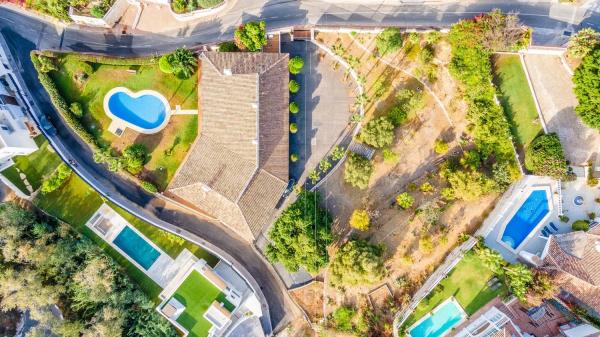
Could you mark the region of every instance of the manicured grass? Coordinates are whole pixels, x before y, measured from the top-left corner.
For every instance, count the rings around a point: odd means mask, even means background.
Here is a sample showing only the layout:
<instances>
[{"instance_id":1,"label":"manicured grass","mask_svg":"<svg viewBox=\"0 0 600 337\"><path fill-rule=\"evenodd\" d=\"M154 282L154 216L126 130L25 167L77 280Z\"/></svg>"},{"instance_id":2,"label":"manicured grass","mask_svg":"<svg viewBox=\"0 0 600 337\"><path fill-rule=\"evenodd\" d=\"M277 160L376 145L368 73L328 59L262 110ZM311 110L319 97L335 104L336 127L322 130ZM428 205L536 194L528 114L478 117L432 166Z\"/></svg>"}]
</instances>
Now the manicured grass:
<instances>
[{"instance_id":1,"label":"manicured grass","mask_svg":"<svg viewBox=\"0 0 600 337\"><path fill-rule=\"evenodd\" d=\"M17 156L13 157L14 165L3 171L2 174L6 177L22 191L27 194L29 194L23 182L20 178L17 169L26 175L29 182L34 190L37 190L41 185L45 177L49 176L58 166L61 162L60 158L54 151L46 140L42 134L34 138L39 149L27 156Z\"/></svg>"},{"instance_id":2,"label":"manicured grass","mask_svg":"<svg viewBox=\"0 0 600 337\"><path fill-rule=\"evenodd\" d=\"M134 143L143 144L149 152L148 160L142 173L143 178L154 183L160 190L164 190L185 157L198 132L198 115L173 115L166 127L158 133L150 135L140 134L132 130L128 130L119 138L107 130L112 121L105 113L103 103L106 93L113 88L120 86L126 87L135 92L146 89L154 90L165 96L173 110L178 104L183 109L197 109L198 93L197 74L187 79L179 79L175 75L162 73L157 65L112 65L88 62L84 64L76 54L67 54L58 57L58 70L49 73L61 94L68 103L78 102L83 106L84 115L81 120L84 127L96 137L100 145L113 147L117 152ZM81 75L85 69L89 72L89 64L93 70L85 80Z\"/></svg>"},{"instance_id":3,"label":"manicured grass","mask_svg":"<svg viewBox=\"0 0 600 337\"><path fill-rule=\"evenodd\" d=\"M169 142L165 141L160 142L157 147L152 146L155 140L150 139L156 135L150 135L145 137L141 136L136 139L136 143L144 144L149 149L153 149L150 160L146 163L145 168L146 172L144 175L154 182L160 190L164 190L174 175L177 169L186 156L189 149L195 140L198 132L198 115L179 115L177 116L172 116L170 122L177 130L177 134L173 137L168 138L173 140ZM169 132L168 128L165 132Z\"/></svg>"},{"instance_id":4,"label":"manicured grass","mask_svg":"<svg viewBox=\"0 0 600 337\"><path fill-rule=\"evenodd\" d=\"M59 69L50 73L62 95L69 103L77 101L82 104L85 114L83 120L84 126L93 133L105 144L110 144L117 137L107 130L111 120L104 112L103 101L107 92L117 86L124 86L133 91L148 89L155 90L165 96L173 108L178 104L184 109L197 109L197 77L193 76L188 79L182 80L171 74L166 74L160 71L158 65L132 66L120 66L100 64L91 64L94 71L87 79L78 81L76 76L82 68L80 59L75 55L64 55L58 62Z\"/></svg>"},{"instance_id":5,"label":"manicured grass","mask_svg":"<svg viewBox=\"0 0 600 337\"><path fill-rule=\"evenodd\" d=\"M73 174L65 184L55 191L45 195L39 194L34 201L36 205L47 213L71 225L80 232L92 240L120 264L128 275L136 282L147 295L158 303L158 296L162 290L161 287L101 238L85 225L88 220L104 201L98 193L77 176ZM165 232L133 216L115 205L109 204L113 208L141 232L167 253L174 258L185 247L197 256L206 260L212 267L218 262L217 258L211 255L200 247L180 238Z\"/></svg>"},{"instance_id":6,"label":"manicured grass","mask_svg":"<svg viewBox=\"0 0 600 337\"><path fill-rule=\"evenodd\" d=\"M189 331L189 336L196 337L204 337L208 335L208 332L212 325L203 316L214 300L221 301L230 306L231 304L226 301L221 291L197 271L193 271L184 281L173 296L186 307L184 311L176 321Z\"/></svg>"},{"instance_id":7,"label":"manicured grass","mask_svg":"<svg viewBox=\"0 0 600 337\"><path fill-rule=\"evenodd\" d=\"M451 296L454 296L468 315L471 315L497 296L505 294L508 291L504 285L494 291L487 286L487 282L495 275L488 268L484 266L480 259L471 251L467 253L444 280L424 299L420 303L404 324L404 326L409 327L422 317Z\"/></svg>"},{"instance_id":8,"label":"manicured grass","mask_svg":"<svg viewBox=\"0 0 600 337\"><path fill-rule=\"evenodd\" d=\"M511 124L512 133L521 146L527 147L536 136L542 132L542 128L536 108L534 100L527 81L525 73L518 55L495 55L493 59L493 63L495 75L494 81L498 88L499 99Z\"/></svg>"}]
</instances>

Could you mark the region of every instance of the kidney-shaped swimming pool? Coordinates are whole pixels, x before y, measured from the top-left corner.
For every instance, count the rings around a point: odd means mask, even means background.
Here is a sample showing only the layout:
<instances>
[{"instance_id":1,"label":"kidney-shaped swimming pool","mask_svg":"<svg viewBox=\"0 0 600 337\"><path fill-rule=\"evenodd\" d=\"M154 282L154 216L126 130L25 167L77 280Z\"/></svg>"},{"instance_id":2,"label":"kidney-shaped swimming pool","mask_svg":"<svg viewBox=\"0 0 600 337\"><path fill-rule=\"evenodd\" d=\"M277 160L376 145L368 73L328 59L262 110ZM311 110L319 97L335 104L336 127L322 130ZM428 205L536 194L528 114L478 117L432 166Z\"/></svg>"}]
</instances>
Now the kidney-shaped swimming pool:
<instances>
[{"instance_id":1,"label":"kidney-shaped swimming pool","mask_svg":"<svg viewBox=\"0 0 600 337\"><path fill-rule=\"evenodd\" d=\"M156 92L151 90L145 90L135 93L123 87L117 87L108 92L105 97L104 106L106 114L113 119L117 119L123 122L129 127L137 131L144 133L154 133L159 131L167 124L169 117L169 106L168 102L163 96Z\"/></svg>"}]
</instances>

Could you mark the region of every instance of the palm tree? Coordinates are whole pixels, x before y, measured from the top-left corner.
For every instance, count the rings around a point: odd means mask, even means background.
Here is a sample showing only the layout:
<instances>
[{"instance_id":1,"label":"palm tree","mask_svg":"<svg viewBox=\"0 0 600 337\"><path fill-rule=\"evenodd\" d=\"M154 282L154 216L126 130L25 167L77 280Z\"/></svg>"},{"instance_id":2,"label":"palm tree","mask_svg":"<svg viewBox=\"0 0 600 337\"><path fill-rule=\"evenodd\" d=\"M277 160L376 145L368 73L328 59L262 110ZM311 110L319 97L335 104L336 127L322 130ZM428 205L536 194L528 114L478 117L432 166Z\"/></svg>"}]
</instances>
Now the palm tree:
<instances>
[{"instance_id":1,"label":"palm tree","mask_svg":"<svg viewBox=\"0 0 600 337\"><path fill-rule=\"evenodd\" d=\"M187 49L183 48L177 48L174 52L170 54L168 58L174 73L177 76L185 79L191 77L195 72L197 68L197 60L193 52Z\"/></svg>"}]
</instances>

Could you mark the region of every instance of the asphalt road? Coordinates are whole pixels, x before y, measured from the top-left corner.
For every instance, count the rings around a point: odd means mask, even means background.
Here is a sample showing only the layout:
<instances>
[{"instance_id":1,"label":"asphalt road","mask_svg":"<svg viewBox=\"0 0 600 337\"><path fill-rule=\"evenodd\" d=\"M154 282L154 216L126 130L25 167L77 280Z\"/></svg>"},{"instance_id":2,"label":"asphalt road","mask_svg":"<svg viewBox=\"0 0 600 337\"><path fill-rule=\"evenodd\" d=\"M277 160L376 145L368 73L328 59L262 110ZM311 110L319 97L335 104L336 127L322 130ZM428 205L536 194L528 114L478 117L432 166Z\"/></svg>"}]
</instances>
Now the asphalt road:
<instances>
[{"instance_id":1,"label":"asphalt road","mask_svg":"<svg viewBox=\"0 0 600 337\"><path fill-rule=\"evenodd\" d=\"M45 92L38 82L37 77L29 59L29 52L34 49L53 49L103 53L125 56L154 54L172 50L183 45L190 47L226 39L230 39L236 26L243 22L259 18L266 20L269 30L296 25L345 26L364 27L390 25L410 27L447 27L458 20L497 8L510 12L518 12L523 23L535 28L534 41L538 44L554 44L566 41L561 32L590 26L600 30L600 14L597 9L576 13L568 6L557 7L555 3L546 2L486 1L470 4L452 2L444 4L380 5L331 4L319 1L272 1L238 0L233 8L212 21L198 24L183 31L173 31L160 34L128 35L116 34L109 30L58 26L4 7L0 7L0 31L5 37L18 60L22 76L37 106L56 128L56 134L50 135L52 141L62 146L68 159L75 159L79 166L78 172L94 183L100 191L138 215L163 220L189 232L221 248L247 269L261 287L269 305L273 327L284 324L292 307L277 277L263 260L250 245L220 225L173 208L143 191L134 184L94 163L89 148L74 135L53 109Z\"/></svg>"}]
</instances>

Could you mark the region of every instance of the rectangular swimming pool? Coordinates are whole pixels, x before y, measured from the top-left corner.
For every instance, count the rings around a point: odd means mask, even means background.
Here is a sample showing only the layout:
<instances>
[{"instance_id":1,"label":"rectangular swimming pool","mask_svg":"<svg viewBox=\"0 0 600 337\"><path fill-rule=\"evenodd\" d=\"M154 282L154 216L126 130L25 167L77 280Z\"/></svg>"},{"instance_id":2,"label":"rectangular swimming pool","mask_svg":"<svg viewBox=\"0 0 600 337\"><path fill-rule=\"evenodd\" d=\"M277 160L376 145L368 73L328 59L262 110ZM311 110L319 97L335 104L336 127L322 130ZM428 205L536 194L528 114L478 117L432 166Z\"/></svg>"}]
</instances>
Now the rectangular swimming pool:
<instances>
[{"instance_id":1,"label":"rectangular swimming pool","mask_svg":"<svg viewBox=\"0 0 600 337\"><path fill-rule=\"evenodd\" d=\"M536 227L549 212L550 210L549 203L546 190L533 190L507 224L502 235L501 240L506 244L512 248L515 249L521 245L525 239Z\"/></svg>"},{"instance_id":2,"label":"rectangular swimming pool","mask_svg":"<svg viewBox=\"0 0 600 337\"><path fill-rule=\"evenodd\" d=\"M452 298L451 298L434 309L431 314L411 327L409 333L411 337L440 337L444 335L453 328L462 322L466 315L458 303Z\"/></svg>"},{"instance_id":3,"label":"rectangular swimming pool","mask_svg":"<svg viewBox=\"0 0 600 337\"><path fill-rule=\"evenodd\" d=\"M135 231L128 226L125 226L124 228L112 242L147 271L157 259L161 253L153 247Z\"/></svg>"}]
</instances>

